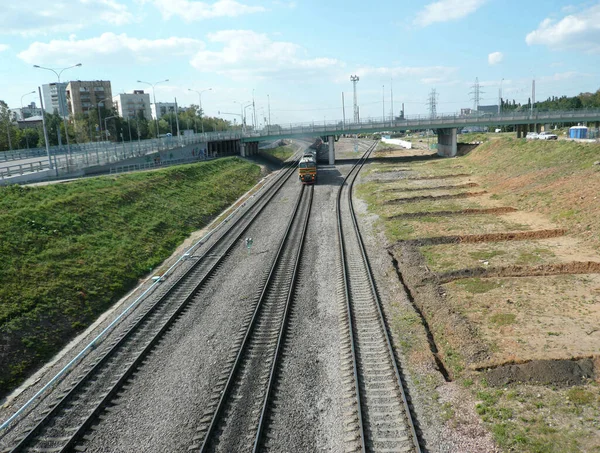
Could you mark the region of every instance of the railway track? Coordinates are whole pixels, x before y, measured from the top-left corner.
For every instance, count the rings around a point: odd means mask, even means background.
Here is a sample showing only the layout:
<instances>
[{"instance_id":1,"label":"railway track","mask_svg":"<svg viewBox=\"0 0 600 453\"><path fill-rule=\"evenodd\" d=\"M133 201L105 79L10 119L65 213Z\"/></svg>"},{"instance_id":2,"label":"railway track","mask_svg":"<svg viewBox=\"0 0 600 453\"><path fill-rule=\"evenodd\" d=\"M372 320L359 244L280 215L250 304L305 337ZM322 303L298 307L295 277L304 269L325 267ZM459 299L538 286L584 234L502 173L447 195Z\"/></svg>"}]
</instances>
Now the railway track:
<instances>
[{"instance_id":1,"label":"railway track","mask_svg":"<svg viewBox=\"0 0 600 453\"><path fill-rule=\"evenodd\" d=\"M291 164L281 172L277 179L241 214L238 220L229 224L202 255L189 257L195 262L174 282L165 283L156 302L133 314L125 321L128 325L115 337L111 337L100 346L101 352L73 378L67 377L62 386L60 394L47 396L35 410L36 418L26 415L16 423L9 441L0 445L1 452L41 451L46 452L60 452L73 450L95 421L173 324L193 301L194 297L207 280L213 276L221 264L272 199L291 176L295 174L295 165Z\"/></svg>"},{"instance_id":2,"label":"railway track","mask_svg":"<svg viewBox=\"0 0 600 453\"><path fill-rule=\"evenodd\" d=\"M340 187L337 198L338 236L340 251L342 282L341 286L344 300L347 331L345 382L350 401L348 405L350 409L346 414L347 450L367 452L421 452L409 405L406 399L403 383L392 347L373 276L357 222L352 202L352 192L354 181L376 144L372 144L353 167Z\"/></svg>"},{"instance_id":3,"label":"railway track","mask_svg":"<svg viewBox=\"0 0 600 453\"><path fill-rule=\"evenodd\" d=\"M234 349L235 359L223 372L221 383L214 391L214 405L208 408L198 429L194 444L190 446L189 451L212 452L256 452L261 448L262 436L268 415L270 400L275 382L277 368L285 338L291 304L293 300L302 252L313 199L313 186L302 186L285 234L256 303L251 319Z\"/></svg>"}]
</instances>

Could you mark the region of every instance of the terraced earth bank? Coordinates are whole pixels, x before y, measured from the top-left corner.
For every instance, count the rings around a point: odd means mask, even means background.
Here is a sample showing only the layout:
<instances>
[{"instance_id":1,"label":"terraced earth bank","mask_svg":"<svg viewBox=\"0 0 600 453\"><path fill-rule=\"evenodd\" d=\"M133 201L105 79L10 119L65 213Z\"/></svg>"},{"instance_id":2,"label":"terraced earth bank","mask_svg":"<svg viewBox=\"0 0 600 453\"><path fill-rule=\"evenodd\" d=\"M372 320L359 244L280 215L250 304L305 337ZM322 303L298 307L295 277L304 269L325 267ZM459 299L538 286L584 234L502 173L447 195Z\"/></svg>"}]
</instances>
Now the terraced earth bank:
<instances>
[{"instance_id":1,"label":"terraced earth bank","mask_svg":"<svg viewBox=\"0 0 600 453\"><path fill-rule=\"evenodd\" d=\"M529 143L520 139L503 137L486 141L467 155L451 159L439 159L429 150L402 150L381 146L364 173L356 193L367 205L365 217L372 223L394 266L398 283L408 292L412 310L392 306L387 309L394 333L420 392L430 396L431 417L441 417L449 429L462 429L462 413L476 412L503 451L542 452L600 451L600 223L600 144L582 144L565 141ZM409 335L423 329L426 342Z\"/></svg>"}]
</instances>

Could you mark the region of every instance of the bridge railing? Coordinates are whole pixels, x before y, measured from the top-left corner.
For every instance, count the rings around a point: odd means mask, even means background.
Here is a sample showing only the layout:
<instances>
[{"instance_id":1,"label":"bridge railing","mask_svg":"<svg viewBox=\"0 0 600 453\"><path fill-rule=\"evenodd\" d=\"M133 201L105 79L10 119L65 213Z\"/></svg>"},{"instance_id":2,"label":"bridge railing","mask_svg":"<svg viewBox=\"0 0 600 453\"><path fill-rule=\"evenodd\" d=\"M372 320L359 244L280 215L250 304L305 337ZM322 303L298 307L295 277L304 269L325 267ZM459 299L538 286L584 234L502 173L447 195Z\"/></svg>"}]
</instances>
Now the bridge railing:
<instances>
[{"instance_id":1,"label":"bridge railing","mask_svg":"<svg viewBox=\"0 0 600 453\"><path fill-rule=\"evenodd\" d=\"M510 112L498 114L482 113L471 115L462 115L455 113L439 114L434 117L427 115L412 115L401 118L383 117L368 117L357 122L346 120L335 120L314 122L292 123L288 125L281 125L267 126L259 130L250 131L245 134L244 138L285 135L323 135L328 133L337 134L345 131L376 130L384 131L388 128L409 127L417 128L431 126L440 126L457 127L470 125L519 122L529 122L533 123L552 122L600 121L600 109L583 109L564 111L543 111L535 109L524 112Z\"/></svg>"}]
</instances>

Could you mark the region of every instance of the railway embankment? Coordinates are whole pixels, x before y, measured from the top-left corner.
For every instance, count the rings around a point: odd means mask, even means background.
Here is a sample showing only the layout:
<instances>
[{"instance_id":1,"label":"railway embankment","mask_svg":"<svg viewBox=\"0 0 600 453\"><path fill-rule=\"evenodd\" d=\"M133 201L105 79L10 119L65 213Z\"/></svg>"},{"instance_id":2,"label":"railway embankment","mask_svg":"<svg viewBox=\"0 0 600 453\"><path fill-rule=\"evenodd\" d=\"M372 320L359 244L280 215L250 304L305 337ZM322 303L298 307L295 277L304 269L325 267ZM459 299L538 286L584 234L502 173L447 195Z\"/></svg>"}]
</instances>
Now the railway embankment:
<instances>
[{"instance_id":1,"label":"railway embankment","mask_svg":"<svg viewBox=\"0 0 600 453\"><path fill-rule=\"evenodd\" d=\"M166 259L189 234L204 227L260 179L260 167L238 158L227 158L214 161L134 174L89 179L39 187L12 186L0 188L0 233L2 240L0 247L2 284L0 288L0 396L5 395L64 346L67 342L84 329Z\"/></svg>"},{"instance_id":2,"label":"railway embankment","mask_svg":"<svg viewBox=\"0 0 600 453\"><path fill-rule=\"evenodd\" d=\"M358 187L357 196L365 201L382 246L387 248L397 276L397 285L407 291L412 311L400 305L388 307L388 316L396 342L405 357L418 393L424 394L431 415L451 430L468 425L467 414L476 414L502 451L545 452L595 451L599 447L600 383L600 330L600 224L600 145L562 141L548 142L501 137L487 141L466 155L453 159L423 158L427 151L379 149Z\"/></svg>"}]
</instances>

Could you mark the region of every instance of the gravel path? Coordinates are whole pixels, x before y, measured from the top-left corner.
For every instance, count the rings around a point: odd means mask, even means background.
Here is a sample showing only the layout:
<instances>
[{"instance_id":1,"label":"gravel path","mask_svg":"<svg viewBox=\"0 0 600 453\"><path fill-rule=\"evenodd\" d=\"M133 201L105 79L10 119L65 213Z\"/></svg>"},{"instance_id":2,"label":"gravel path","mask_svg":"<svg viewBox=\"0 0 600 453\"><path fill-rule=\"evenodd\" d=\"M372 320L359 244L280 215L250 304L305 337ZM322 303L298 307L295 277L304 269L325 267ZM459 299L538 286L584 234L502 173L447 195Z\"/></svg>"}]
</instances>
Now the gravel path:
<instances>
[{"instance_id":1,"label":"gravel path","mask_svg":"<svg viewBox=\"0 0 600 453\"><path fill-rule=\"evenodd\" d=\"M336 304L337 260L335 198L341 178L339 169L334 166L319 166L318 183L315 187L312 213L302 262L298 288L289 322L289 329L275 394L275 407L272 411L267 431L266 451L281 452L297 451L302 452L329 451L343 452L342 399L342 388L339 357L340 333L338 326L338 308Z\"/></svg>"}]
</instances>

